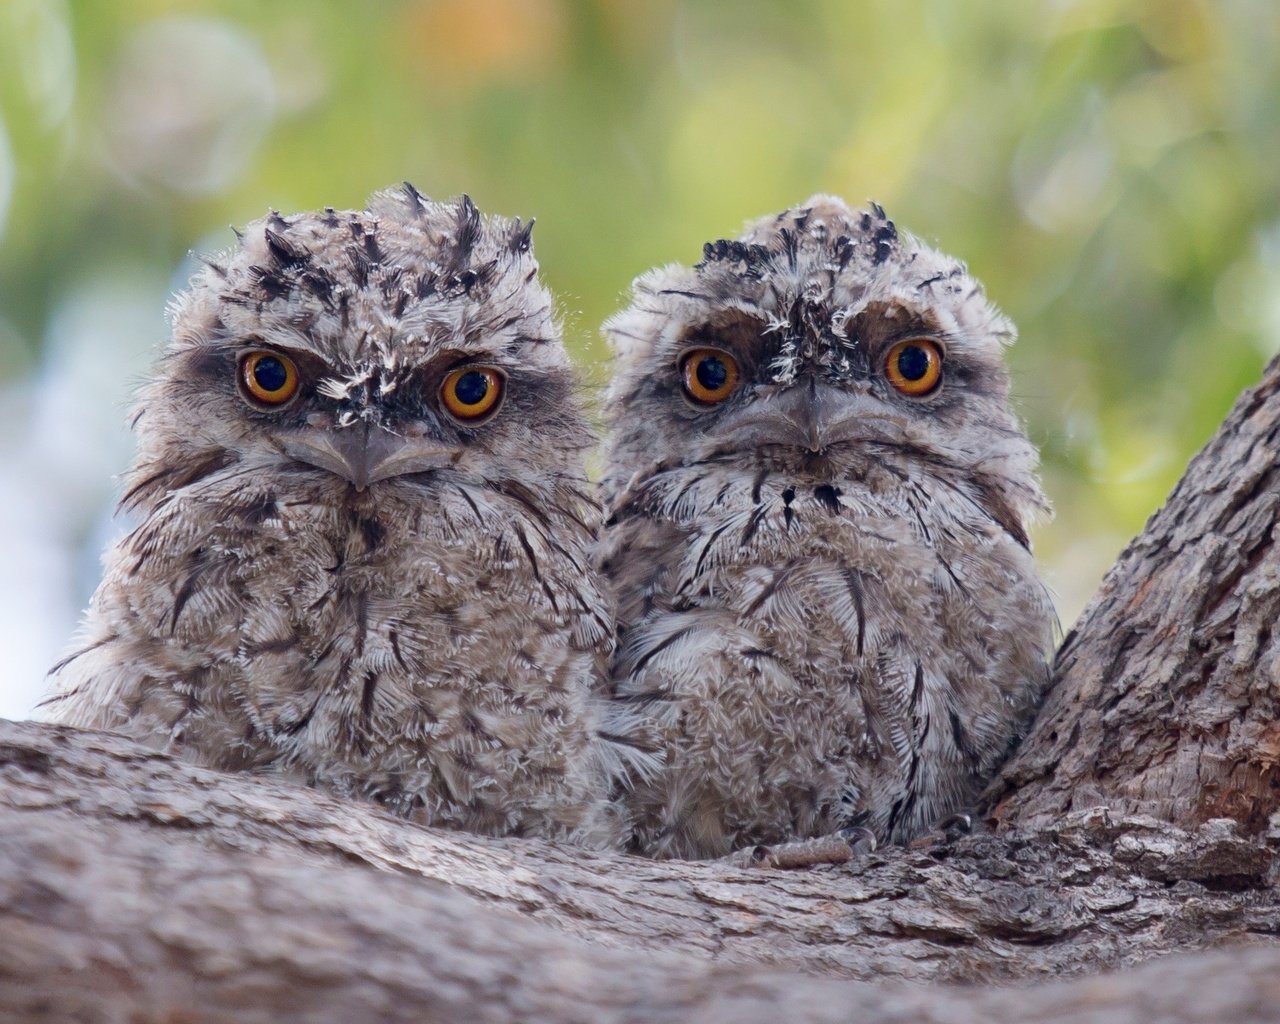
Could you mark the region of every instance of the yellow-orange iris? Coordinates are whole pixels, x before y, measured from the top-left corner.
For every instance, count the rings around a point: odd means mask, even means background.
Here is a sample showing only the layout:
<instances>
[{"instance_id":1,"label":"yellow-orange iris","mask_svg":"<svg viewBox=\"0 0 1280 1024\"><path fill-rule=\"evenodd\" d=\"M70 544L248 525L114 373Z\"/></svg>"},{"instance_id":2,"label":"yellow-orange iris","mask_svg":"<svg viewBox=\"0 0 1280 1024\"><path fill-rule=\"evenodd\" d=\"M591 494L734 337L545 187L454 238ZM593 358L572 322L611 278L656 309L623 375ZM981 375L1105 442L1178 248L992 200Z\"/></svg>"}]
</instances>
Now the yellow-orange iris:
<instances>
[{"instance_id":1,"label":"yellow-orange iris","mask_svg":"<svg viewBox=\"0 0 1280 1024\"><path fill-rule=\"evenodd\" d=\"M681 359L681 372L682 384L687 395L695 402L705 405L714 405L727 399L737 387L739 379L738 365L734 357L724 350L712 348L699 348L686 353Z\"/></svg>"},{"instance_id":2,"label":"yellow-orange iris","mask_svg":"<svg viewBox=\"0 0 1280 1024\"><path fill-rule=\"evenodd\" d=\"M267 350L260 350L247 353L241 357L239 364L239 379L243 391L254 403L270 406L279 406L290 401L298 392L299 378L296 366L291 359L280 353Z\"/></svg>"},{"instance_id":3,"label":"yellow-orange iris","mask_svg":"<svg viewBox=\"0 0 1280 1024\"><path fill-rule=\"evenodd\" d=\"M464 366L450 372L441 384L441 399L445 408L454 418L465 422L472 422L494 412L503 395L505 377L502 372L494 368L482 366Z\"/></svg>"},{"instance_id":4,"label":"yellow-orange iris","mask_svg":"<svg viewBox=\"0 0 1280 1024\"><path fill-rule=\"evenodd\" d=\"M935 390L941 379L943 357L940 347L930 339L919 338L896 343L888 352L885 363L885 373L892 386L902 394L912 397L920 397Z\"/></svg>"}]
</instances>

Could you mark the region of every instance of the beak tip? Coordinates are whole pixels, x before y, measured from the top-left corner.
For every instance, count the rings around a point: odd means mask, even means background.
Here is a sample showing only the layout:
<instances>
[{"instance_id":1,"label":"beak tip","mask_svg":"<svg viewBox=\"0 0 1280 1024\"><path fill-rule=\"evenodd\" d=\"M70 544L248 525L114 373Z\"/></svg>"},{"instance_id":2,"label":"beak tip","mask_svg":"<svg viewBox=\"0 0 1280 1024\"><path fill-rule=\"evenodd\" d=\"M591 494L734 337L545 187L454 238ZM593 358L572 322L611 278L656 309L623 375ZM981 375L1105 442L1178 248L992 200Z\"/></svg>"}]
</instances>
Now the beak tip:
<instances>
[{"instance_id":1,"label":"beak tip","mask_svg":"<svg viewBox=\"0 0 1280 1024\"><path fill-rule=\"evenodd\" d=\"M357 492L365 492L376 482L410 472L420 472L439 467L448 453L439 446L419 441L408 441L387 431L371 435L367 430L363 432L341 432L336 435L320 432L315 436L296 436L287 438L283 446L285 453L296 460L328 471L343 479Z\"/></svg>"}]
</instances>

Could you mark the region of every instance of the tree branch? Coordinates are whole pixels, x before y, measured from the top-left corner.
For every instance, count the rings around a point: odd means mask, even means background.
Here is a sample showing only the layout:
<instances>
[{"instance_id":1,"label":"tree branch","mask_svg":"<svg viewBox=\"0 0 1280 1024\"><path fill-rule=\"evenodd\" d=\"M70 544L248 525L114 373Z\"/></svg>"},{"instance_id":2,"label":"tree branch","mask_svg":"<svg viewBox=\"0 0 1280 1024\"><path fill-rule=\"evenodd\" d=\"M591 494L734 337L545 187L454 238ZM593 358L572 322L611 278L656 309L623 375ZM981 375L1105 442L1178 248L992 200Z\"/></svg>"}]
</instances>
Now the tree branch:
<instances>
[{"instance_id":1,"label":"tree branch","mask_svg":"<svg viewBox=\"0 0 1280 1024\"><path fill-rule=\"evenodd\" d=\"M372 963L392 962L405 941L428 960L446 947L489 949L488 929L515 935L505 917L515 911L540 927L526 936L533 949L570 941L728 965L766 964L845 978L920 981L1045 977L1131 963L1163 952L1280 932L1280 903L1272 887L1272 851L1235 833L1233 822L1214 821L1191 833L1152 819L1112 820L1100 810L1078 813L1036 834L977 835L920 848L882 850L853 865L792 873L730 868L718 863L657 862L517 840L500 840L410 826L368 806L246 775L226 776L173 761L119 737L29 724L0 723L0 930L8 936L56 926L81 949L92 946L95 928L120 920L120 902L141 901L129 929L150 929L155 914L171 944L180 930L171 920L176 889L194 887L187 911L198 942L241 949L245 931L269 926L362 949ZM371 894L386 891L398 908L375 938L364 908L380 905ZM439 916L476 923L470 938L441 933ZM197 981L206 957L223 964L211 951L192 951L183 959ZM349 891L352 920L318 895ZM421 915L421 935L406 932L403 915ZM98 935L107 945L123 940L114 931ZM256 910L242 902L275 894ZM282 872L296 884L281 889ZM526 959L514 952L508 969Z\"/></svg>"}]
</instances>

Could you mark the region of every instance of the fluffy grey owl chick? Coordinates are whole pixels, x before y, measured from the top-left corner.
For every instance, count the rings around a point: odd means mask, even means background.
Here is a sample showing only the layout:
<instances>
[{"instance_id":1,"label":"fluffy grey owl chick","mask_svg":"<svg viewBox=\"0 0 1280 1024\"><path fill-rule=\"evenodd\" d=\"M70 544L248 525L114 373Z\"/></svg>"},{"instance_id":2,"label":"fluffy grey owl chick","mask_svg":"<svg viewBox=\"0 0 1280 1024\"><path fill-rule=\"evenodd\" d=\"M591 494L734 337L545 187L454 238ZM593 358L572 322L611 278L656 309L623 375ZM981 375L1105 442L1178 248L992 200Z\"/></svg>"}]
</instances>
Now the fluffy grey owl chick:
<instances>
[{"instance_id":1,"label":"fluffy grey owl chick","mask_svg":"<svg viewBox=\"0 0 1280 1024\"><path fill-rule=\"evenodd\" d=\"M619 602L619 644L613 672L614 702L643 715L661 736L667 764L654 779L636 781L628 796L638 850L653 856L709 857L752 844L804 839L861 824L883 841L907 839L973 799L1023 729L1046 685L1054 616L1028 550L1028 517L1047 508L1034 473L1037 456L1010 407L1002 350L1015 333L960 263L899 232L879 207L856 213L835 197L818 197L754 224L738 240L708 243L699 265L657 268L636 281L633 304L605 325L619 363L610 398L612 425L605 490L612 509L600 557Z\"/></svg>"},{"instance_id":2,"label":"fluffy grey owl chick","mask_svg":"<svg viewBox=\"0 0 1280 1024\"><path fill-rule=\"evenodd\" d=\"M171 309L172 339L140 396L135 423L139 445L122 504L142 520L110 553L75 651L52 670L56 688L45 709L48 720L121 732L214 768L280 772L347 794L368 797L417 820L489 833L577 834L599 840L610 828L603 792L628 748L606 737L599 678L612 647L612 609L588 560L598 515L581 463L592 440L578 406L560 332L530 248L530 224L481 216L469 199L432 203L409 185L374 195L366 211L270 216L249 226L236 249L208 263Z\"/></svg>"}]
</instances>

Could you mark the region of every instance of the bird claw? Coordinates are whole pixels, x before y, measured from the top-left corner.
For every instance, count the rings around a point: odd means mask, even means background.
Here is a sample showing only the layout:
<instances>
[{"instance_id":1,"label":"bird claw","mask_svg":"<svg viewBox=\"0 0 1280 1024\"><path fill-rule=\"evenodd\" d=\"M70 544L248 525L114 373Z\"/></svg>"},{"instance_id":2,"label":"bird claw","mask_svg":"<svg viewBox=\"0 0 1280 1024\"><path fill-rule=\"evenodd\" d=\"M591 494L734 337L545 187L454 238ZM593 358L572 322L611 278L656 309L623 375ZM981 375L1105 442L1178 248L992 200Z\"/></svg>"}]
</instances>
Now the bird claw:
<instances>
[{"instance_id":1,"label":"bird claw","mask_svg":"<svg viewBox=\"0 0 1280 1024\"><path fill-rule=\"evenodd\" d=\"M974 829L974 819L972 814L967 812L959 812L949 816L936 824L935 829L944 833L949 839L958 838L972 833Z\"/></svg>"},{"instance_id":2,"label":"bird claw","mask_svg":"<svg viewBox=\"0 0 1280 1024\"><path fill-rule=\"evenodd\" d=\"M973 814L966 812L957 812L946 817L935 823L931 829L909 841L906 846L911 849L926 849L955 841L974 832L975 828L975 820Z\"/></svg>"},{"instance_id":3,"label":"bird claw","mask_svg":"<svg viewBox=\"0 0 1280 1024\"><path fill-rule=\"evenodd\" d=\"M876 840L874 834L864 827L859 826L841 830L828 835L776 844L745 847L726 856L721 861L738 867L774 869L794 869L826 864L845 864L857 856L876 850Z\"/></svg>"}]
</instances>

